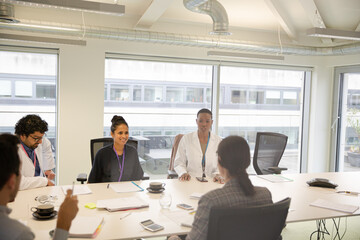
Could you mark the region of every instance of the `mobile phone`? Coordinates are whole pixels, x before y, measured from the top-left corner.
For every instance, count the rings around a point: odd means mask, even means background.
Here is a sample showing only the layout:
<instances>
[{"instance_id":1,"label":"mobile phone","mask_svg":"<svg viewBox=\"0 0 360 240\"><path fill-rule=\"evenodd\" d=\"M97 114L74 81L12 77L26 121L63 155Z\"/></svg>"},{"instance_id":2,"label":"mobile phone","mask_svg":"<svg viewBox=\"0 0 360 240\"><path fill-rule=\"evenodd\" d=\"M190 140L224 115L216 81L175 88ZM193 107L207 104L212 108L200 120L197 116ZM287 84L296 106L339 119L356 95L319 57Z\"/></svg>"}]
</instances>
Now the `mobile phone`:
<instances>
[{"instance_id":1,"label":"mobile phone","mask_svg":"<svg viewBox=\"0 0 360 240\"><path fill-rule=\"evenodd\" d=\"M182 203L181 204L177 204L177 207L187 210L193 210L194 208L190 205Z\"/></svg>"},{"instance_id":2,"label":"mobile phone","mask_svg":"<svg viewBox=\"0 0 360 240\"><path fill-rule=\"evenodd\" d=\"M143 221L140 223L144 228L145 229L149 231L154 232L161 230L165 229L164 228L164 227L158 224L155 224L152 220L148 219L148 220Z\"/></svg>"},{"instance_id":3,"label":"mobile phone","mask_svg":"<svg viewBox=\"0 0 360 240\"><path fill-rule=\"evenodd\" d=\"M202 177L196 177L197 180L201 182L208 182L208 180L206 178Z\"/></svg>"}]
</instances>

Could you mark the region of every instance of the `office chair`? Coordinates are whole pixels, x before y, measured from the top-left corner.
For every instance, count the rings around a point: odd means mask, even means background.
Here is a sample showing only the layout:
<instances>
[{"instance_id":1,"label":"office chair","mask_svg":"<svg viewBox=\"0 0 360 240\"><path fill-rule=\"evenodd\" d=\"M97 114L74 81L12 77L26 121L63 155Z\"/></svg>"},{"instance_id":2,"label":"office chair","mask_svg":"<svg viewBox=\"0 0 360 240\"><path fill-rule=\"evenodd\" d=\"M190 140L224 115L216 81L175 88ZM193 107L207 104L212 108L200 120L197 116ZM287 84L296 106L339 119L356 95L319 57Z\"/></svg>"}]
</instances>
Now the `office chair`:
<instances>
[{"instance_id":1,"label":"office chair","mask_svg":"<svg viewBox=\"0 0 360 240\"><path fill-rule=\"evenodd\" d=\"M173 179L178 178L178 174L175 172L174 167L174 162L176 155L178 147L180 141L183 136L183 134L179 134L175 136L174 141L172 148L170 161L169 165L168 174L168 179Z\"/></svg>"},{"instance_id":2,"label":"office chair","mask_svg":"<svg viewBox=\"0 0 360 240\"><path fill-rule=\"evenodd\" d=\"M103 147L109 145L113 143L113 138L109 137L105 137L107 138L103 138L91 139L90 141L91 161L91 165L93 165L94 159L97 152ZM81 184L85 184L83 183L87 181L87 174L85 173L80 173L77 178L77 181L81 182ZM138 143L137 141L130 138L129 138L126 144L132 146L136 149L137 149ZM142 180L147 180L150 178L149 177L145 172Z\"/></svg>"},{"instance_id":3,"label":"office chair","mask_svg":"<svg viewBox=\"0 0 360 240\"><path fill-rule=\"evenodd\" d=\"M207 240L214 240L223 239L230 240L244 239L249 240L278 240L282 239L281 234L283 228L287 217L291 199L287 198L276 203L272 204L241 208L215 207L210 210Z\"/></svg>"},{"instance_id":4,"label":"office chair","mask_svg":"<svg viewBox=\"0 0 360 240\"><path fill-rule=\"evenodd\" d=\"M287 168L278 167L280 161L282 157L287 144L288 137L282 134L269 132L258 132L256 137L256 141L253 159L253 166L255 170L258 175L271 174L275 173L280 174L282 170L287 170Z\"/></svg>"}]
</instances>

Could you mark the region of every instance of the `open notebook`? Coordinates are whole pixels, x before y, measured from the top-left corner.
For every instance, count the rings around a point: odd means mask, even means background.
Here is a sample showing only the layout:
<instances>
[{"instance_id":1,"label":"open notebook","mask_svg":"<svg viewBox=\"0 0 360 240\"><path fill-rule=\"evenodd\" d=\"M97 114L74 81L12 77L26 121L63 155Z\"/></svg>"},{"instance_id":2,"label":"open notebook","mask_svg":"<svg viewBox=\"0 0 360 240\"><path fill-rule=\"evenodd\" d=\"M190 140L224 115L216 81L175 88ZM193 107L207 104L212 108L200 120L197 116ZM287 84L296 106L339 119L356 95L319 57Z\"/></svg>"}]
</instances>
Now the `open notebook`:
<instances>
[{"instance_id":1,"label":"open notebook","mask_svg":"<svg viewBox=\"0 0 360 240\"><path fill-rule=\"evenodd\" d=\"M127 198L118 198L114 199L98 200L96 204L97 208L104 208L111 212L116 211L126 210L133 209L137 209L142 208L149 207L149 204L142 199L138 197L129 197Z\"/></svg>"},{"instance_id":2,"label":"open notebook","mask_svg":"<svg viewBox=\"0 0 360 240\"><path fill-rule=\"evenodd\" d=\"M69 232L69 237L72 238L96 238L100 231L102 227L104 222L104 217L102 216L88 217L81 216L77 216L72 222ZM54 231L53 229L50 233L51 237L53 237Z\"/></svg>"}]
</instances>

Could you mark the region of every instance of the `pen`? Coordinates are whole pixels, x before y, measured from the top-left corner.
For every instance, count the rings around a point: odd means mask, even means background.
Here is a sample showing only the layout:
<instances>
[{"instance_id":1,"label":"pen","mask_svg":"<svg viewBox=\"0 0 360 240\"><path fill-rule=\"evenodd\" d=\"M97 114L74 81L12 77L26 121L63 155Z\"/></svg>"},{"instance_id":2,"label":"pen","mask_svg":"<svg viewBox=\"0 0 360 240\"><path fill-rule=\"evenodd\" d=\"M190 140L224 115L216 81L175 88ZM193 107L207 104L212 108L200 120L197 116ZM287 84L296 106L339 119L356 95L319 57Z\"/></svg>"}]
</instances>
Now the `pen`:
<instances>
[{"instance_id":1,"label":"pen","mask_svg":"<svg viewBox=\"0 0 360 240\"><path fill-rule=\"evenodd\" d=\"M109 185L111 184L107 184L107 188L109 188Z\"/></svg>"},{"instance_id":2,"label":"pen","mask_svg":"<svg viewBox=\"0 0 360 240\"><path fill-rule=\"evenodd\" d=\"M120 221L121 220L125 218L130 215L131 215L131 212L128 212L127 214L122 217L120 217Z\"/></svg>"},{"instance_id":3,"label":"pen","mask_svg":"<svg viewBox=\"0 0 360 240\"><path fill-rule=\"evenodd\" d=\"M342 193L354 195L358 195L359 193L358 192L344 191L339 191L336 193Z\"/></svg>"},{"instance_id":4,"label":"pen","mask_svg":"<svg viewBox=\"0 0 360 240\"><path fill-rule=\"evenodd\" d=\"M73 196L74 192L74 182L73 180L72 188L72 192L71 196Z\"/></svg>"},{"instance_id":5,"label":"pen","mask_svg":"<svg viewBox=\"0 0 360 240\"><path fill-rule=\"evenodd\" d=\"M132 181L132 183L136 186L142 190L139 191L144 191L144 189L139 186L139 185Z\"/></svg>"}]
</instances>

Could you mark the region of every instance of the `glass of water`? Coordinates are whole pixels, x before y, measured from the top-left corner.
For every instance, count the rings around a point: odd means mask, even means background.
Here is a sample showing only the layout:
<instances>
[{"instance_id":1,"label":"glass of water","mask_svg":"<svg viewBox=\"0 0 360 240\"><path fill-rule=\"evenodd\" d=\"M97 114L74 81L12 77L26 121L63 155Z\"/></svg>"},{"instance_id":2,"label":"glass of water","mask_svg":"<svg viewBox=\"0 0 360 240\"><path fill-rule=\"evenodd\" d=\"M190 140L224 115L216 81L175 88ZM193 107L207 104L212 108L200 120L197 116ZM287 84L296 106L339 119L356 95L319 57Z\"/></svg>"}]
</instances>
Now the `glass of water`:
<instances>
[{"instance_id":1,"label":"glass of water","mask_svg":"<svg viewBox=\"0 0 360 240\"><path fill-rule=\"evenodd\" d=\"M160 197L159 202L160 206L164 209L166 209L170 208L172 201L172 199L171 194L167 193L162 193Z\"/></svg>"}]
</instances>

